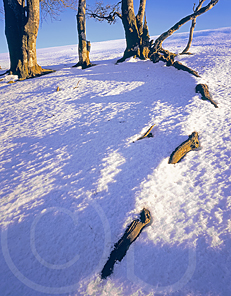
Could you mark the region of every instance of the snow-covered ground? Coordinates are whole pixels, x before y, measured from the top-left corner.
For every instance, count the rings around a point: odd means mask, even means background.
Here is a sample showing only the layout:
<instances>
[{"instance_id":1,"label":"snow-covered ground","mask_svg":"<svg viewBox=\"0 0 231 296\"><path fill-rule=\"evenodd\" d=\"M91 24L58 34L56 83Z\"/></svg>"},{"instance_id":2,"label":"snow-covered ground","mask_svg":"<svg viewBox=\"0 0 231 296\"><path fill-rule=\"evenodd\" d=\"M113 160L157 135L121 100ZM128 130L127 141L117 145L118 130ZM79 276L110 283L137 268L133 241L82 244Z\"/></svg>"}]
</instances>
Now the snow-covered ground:
<instances>
[{"instance_id":1,"label":"snow-covered ground","mask_svg":"<svg viewBox=\"0 0 231 296\"><path fill-rule=\"evenodd\" d=\"M7 84L14 76L4 76L0 84L1 123L0 127L1 185L0 213L1 233L0 274L0 295L6 296L79 295L190 295L231 296L231 92L231 28L196 32L190 56L177 56L178 60L199 72L201 79L187 73L165 65L161 62L156 64L132 58L121 64L115 65L116 60L122 56L125 40L92 43L91 61L98 65L85 70L70 67L78 61L75 45L56 48L38 50L38 61L40 65L57 71L49 75L12 84ZM105 280L100 280L99 275L114 245L120 238L131 221L136 218L144 207L151 211L152 222L131 246L123 260L115 265L113 274ZM168 164L170 153L194 131L198 132L202 149L189 152L182 161L175 165ZM187 43L188 34L175 34L164 44L165 48L179 53ZM195 93L195 86L199 83L207 83L214 100L220 105L217 109L209 102L201 100L201 96ZM10 66L7 54L0 54L1 74ZM153 137L135 141L154 123Z\"/></svg>"}]
</instances>

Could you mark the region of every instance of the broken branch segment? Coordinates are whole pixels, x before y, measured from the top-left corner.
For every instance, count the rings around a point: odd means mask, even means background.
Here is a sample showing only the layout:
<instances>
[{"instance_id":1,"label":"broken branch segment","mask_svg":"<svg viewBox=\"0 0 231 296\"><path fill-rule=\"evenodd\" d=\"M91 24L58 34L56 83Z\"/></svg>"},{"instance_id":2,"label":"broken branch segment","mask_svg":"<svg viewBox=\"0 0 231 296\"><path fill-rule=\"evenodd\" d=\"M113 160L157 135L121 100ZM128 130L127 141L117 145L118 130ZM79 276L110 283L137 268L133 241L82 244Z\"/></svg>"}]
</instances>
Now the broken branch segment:
<instances>
[{"instance_id":1,"label":"broken branch segment","mask_svg":"<svg viewBox=\"0 0 231 296\"><path fill-rule=\"evenodd\" d=\"M200 145L197 132L193 132L189 137L188 140L187 140L180 145L174 150L169 159L169 164L174 164L180 161L189 151L194 150L200 147Z\"/></svg>"},{"instance_id":2,"label":"broken branch segment","mask_svg":"<svg viewBox=\"0 0 231 296\"><path fill-rule=\"evenodd\" d=\"M199 84L195 87L197 88L195 90L197 94L198 92L201 93L202 97L203 100L207 100L211 102L215 107L216 108L218 108L218 106L216 102L212 99L208 89L208 86L205 84Z\"/></svg>"},{"instance_id":3,"label":"broken branch segment","mask_svg":"<svg viewBox=\"0 0 231 296\"><path fill-rule=\"evenodd\" d=\"M146 137L153 137L152 133L150 133L153 128L155 125L152 125L147 131L146 133L137 139L138 140L140 140Z\"/></svg>"},{"instance_id":4,"label":"broken branch segment","mask_svg":"<svg viewBox=\"0 0 231 296\"><path fill-rule=\"evenodd\" d=\"M150 223L151 219L150 211L144 208L140 214L140 219L136 219L129 225L124 234L122 238L114 245L114 249L111 253L101 273L101 279L105 279L112 274L115 262L117 261L121 261L126 254L126 253L130 246L137 238L145 226Z\"/></svg>"}]
</instances>

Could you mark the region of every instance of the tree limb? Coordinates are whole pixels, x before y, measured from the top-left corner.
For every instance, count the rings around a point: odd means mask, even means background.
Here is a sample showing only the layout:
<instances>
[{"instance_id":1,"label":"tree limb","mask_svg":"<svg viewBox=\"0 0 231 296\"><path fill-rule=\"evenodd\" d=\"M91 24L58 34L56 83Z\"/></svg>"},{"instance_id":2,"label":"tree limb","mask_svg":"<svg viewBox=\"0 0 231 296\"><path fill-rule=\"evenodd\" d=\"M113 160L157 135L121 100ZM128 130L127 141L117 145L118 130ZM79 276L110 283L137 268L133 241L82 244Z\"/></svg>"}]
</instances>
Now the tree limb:
<instances>
[{"instance_id":1,"label":"tree limb","mask_svg":"<svg viewBox=\"0 0 231 296\"><path fill-rule=\"evenodd\" d=\"M51 19L57 20L61 12L66 8L70 8L74 10L76 10L76 4L75 0L39 0L41 8L41 18L42 20L46 19L48 15L49 15Z\"/></svg>"},{"instance_id":2,"label":"tree limb","mask_svg":"<svg viewBox=\"0 0 231 296\"><path fill-rule=\"evenodd\" d=\"M189 21L203 14L214 7L219 1L220 0L211 0L206 6L194 12L194 13L183 18L167 31L160 35L155 41L153 48L152 47L152 52L155 52L159 50L162 46L163 41L167 39L169 37L183 25Z\"/></svg>"},{"instance_id":3,"label":"tree limb","mask_svg":"<svg viewBox=\"0 0 231 296\"><path fill-rule=\"evenodd\" d=\"M113 14L110 14L106 16L100 15L96 13L92 12L87 12L86 15L88 15L88 16L96 19L100 21L106 20L108 23L112 23L116 21L115 20L116 16L117 16L122 19L122 15L118 12L114 12Z\"/></svg>"},{"instance_id":4,"label":"tree limb","mask_svg":"<svg viewBox=\"0 0 231 296\"><path fill-rule=\"evenodd\" d=\"M103 5L103 2L96 2L96 5L94 9L92 10L88 5L86 11L86 15L91 18L94 18L99 21L103 21L105 20L110 24L115 23L116 19L116 17L118 17L122 20L122 16L120 12L119 5L120 5L122 1L119 1L119 2L113 5Z\"/></svg>"},{"instance_id":5,"label":"tree limb","mask_svg":"<svg viewBox=\"0 0 231 296\"><path fill-rule=\"evenodd\" d=\"M185 48L182 52L181 54L186 54L188 51L192 43L193 35L194 30L196 25L196 18L197 17L193 18L190 30L189 39L187 44ZM200 10L202 6L205 1L206 0L200 0L198 5L195 10L195 3L193 9L194 12Z\"/></svg>"}]
</instances>

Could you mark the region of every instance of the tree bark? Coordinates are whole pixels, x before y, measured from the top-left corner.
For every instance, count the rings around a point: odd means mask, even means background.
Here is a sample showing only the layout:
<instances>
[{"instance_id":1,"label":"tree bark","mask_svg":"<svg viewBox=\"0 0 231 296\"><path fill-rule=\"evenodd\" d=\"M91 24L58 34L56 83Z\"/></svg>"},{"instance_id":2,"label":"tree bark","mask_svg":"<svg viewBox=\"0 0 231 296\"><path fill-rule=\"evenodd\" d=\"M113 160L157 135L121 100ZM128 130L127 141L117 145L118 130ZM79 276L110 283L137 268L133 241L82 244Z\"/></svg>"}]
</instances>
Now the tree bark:
<instances>
[{"instance_id":1,"label":"tree bark","mask_svg":"<svg viewBox=\"0 0 231 296\"><path fill-rule=\"evenodd\" d=\"M126 59L135 55L139 55L139 51L138 53L140 41L139 32L137 25L136 18L134 11L133 0L122 0L122 21L124 28L125 32L126 44L126 48L123 56L119 61L118 59L117 63L125 61Z\"/></svg>"},{"instance_id":2,"label":"tree bark","mask_svg":"<svg viewBox=\"0 0 231 296\"><path fill-rule=\"evenodd\" d=\"M27 4L24 0L4 0L5 18L5 32L9 50L10 58L10 63L11 63L9 72L12 72L12 74L17 75L20 80L41 75L44 74L49 73L52 71L43 69L37 64L36 47L36 41L38 32L40 15L39 6L39 0L27 0Z\"/></svg>"},{"instance_id":3,"label":"tree bark","mask_svg":"<svg viewBox=\"0 0 231 296\"><path fill-rule=\"evenodd\" d=\"M136 16L136 20L139 33L139 36L142 36L143 32L144 15L145 14L146 0L140 0L140 3L138 12Z\"/></svg>"},{"instance_id":4,"label":"tree bark","mask_svg":"<svg viewBox=\"0 0 231 296\"><path fill-rule=\"evenodd\" d=\"M149 37L147 23L145 18L145 25L144 22L144 17L146 4L146 0L140 0L139 10L135 17L134 9L133 0L122 0L122 21L124 28L125 32L126 44L126 48L123 57L116 62L119 63L124 61L128 58L133 56L137 56L143 59L147 59L149 51L147 49L149 45ZM143 36L146 42L143 45ZM146 41L148 37L148 42Z\"/></svg>"},{"instance_id":5,"label":"tree bark","mask_svg":"<svg viewBox=\"0 0 231 296\"><path fill-rule=\"evenodd\" d=\"M84 69L88 67L92 66L89 56L90 52L90 42L86 40L86 16L85 18L86 12L86 0L79 0L78 8L77 21L78 38L79 42L78 46L79 62L73 67L76 67L81 66L83 70Z\"/></svg>"}]
</instances>

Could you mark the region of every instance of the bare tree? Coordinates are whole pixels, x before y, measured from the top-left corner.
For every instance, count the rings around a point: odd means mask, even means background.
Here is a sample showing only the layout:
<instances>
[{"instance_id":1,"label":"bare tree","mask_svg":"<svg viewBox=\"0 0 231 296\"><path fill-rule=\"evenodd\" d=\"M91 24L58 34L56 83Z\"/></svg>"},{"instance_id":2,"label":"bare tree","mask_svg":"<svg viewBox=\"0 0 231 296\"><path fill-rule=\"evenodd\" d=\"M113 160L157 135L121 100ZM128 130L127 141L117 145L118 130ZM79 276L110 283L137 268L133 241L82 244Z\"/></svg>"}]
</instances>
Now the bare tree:
<instances>
[{"instance_id":1,"label":"bare tree","mask_svg":"<svg viewBox=\"0 0 231 296\"><path fill-rule=\"evenodd\" d=\"M86 41L86 0L79 0L78 5L77 23L78 37L79 41L78 48L79 58L79 62L73 67L76 67L81 66L83 70L84 69L88 67L92 66L89 55L90 53L90 41Z\"/></svg>"},{"instance_id":2,"label":"bare tree","mask_svg":"<svg viewBox=\"0 0 231 296\"><path fill-rule=\"evenodd\" d=\"M159 60L166 62L167 66L174 66L175 68L187 71L196 76L199 76L199 74L193 70L189 68L174 60L176 55L176 54L163 49L162 45L164 41L180 28L182 26L191 20L196 20L197 17L203 14L214 7L220 0L211 0L206 6L202 7L202 5L206 0L201 0L198 6L195 11L191 14L183 18L168 30L160 35L155 41L154 45L152 40L150 41L146 19L143 23L146 3L146 0L140 0L139 10L137 16L135 16L133 2L133 0L121 0L121 14L113 12L108 15L103 14L101 15L97 14L95 11L89 12L90 16L95 18L109 21L114 20L116 16L119 16L122 20L125 32L126 41L127 45L123 57L116 62L123 62L127 58L133 56L137 56L141 58L148 58L155 63L161 61Z\"/></svg>"},{"instance_id":3,"label":"bare tree","mask_svg":"<svg viewBox=\"0 0 231 296\"><path fill-rule=\"evenodd\" d=\"M10 68L8 72L18 76L20 80L45 74L50 73L52 70L42 69L37 63L36 46L36 42L39 26L40 18L40 0L3 0L4 4L5 18L5 32L9 50L10 58ZM53 12L48 10L47 13L50 14L57 12L57 7L59 10L63 3L63 0L42 0L41 4L44 8L53 6Z\"/></svg>"},{"instance_id":4,"label":"bare tree","mask_svg":"<svg viewBox=\"0 0 231 296\"><path fill-rule=\"evenodd\" d=\"M103 6L102 2L96 2L96 8L93 10L89 8L87 10L87 15L96 19L100 21L106 20L108 23L112 23L116 21L116 17L120 18L122 21L125 33L126 43L126 48L123 57L116 62L122 62L128 58L132 56L137 56L144 60L148 57L149 49L149 38L148 28L146 20L144 21L145 10L146 4L146 0L140 0L139 7L137 15L135 15L134 9L133 0L123 0L113 5L109 5ZM121 4L121 11L119 8Z\"/></svg>"},{"instance_id":5,"label":"bare tree","mask_svg":"<svg viewBox=\"0 0 231 296\"><path fill-rule=\"evenodd\" d=\"M142 40L143 34L143 27L145 8L146 4L146 0L140 0L139 9L137 15L135 15L134 11L133 0L125 0L127 1L122 0L122 22L124 27L126 39L127 46L125 50L124 55L118 62L123 62L125 59L135 55L142 58L146 58L143 55L143 50L142 46L143 44ZM147 22L146 24L146 30L147 28Z\"/></svg>"},{"instance_id":6,"label":"bare tree","mask_svg":"<svg viewBox=\"0 0 231 296\"><path fill-rule=\"evenodd\" d=\"M39 0L28 0L27 2L24 0L20 1L14 0L9 1L7 0L3 0L4 4L5 16L5 32L9 50L11 66L9 71L16 75L18 75L19 79L23 79L40 75L47 71L43 69L37 64L36 49L36 41L38 32L40 16L39 5Z\"/></svg>"}]
</instances>

